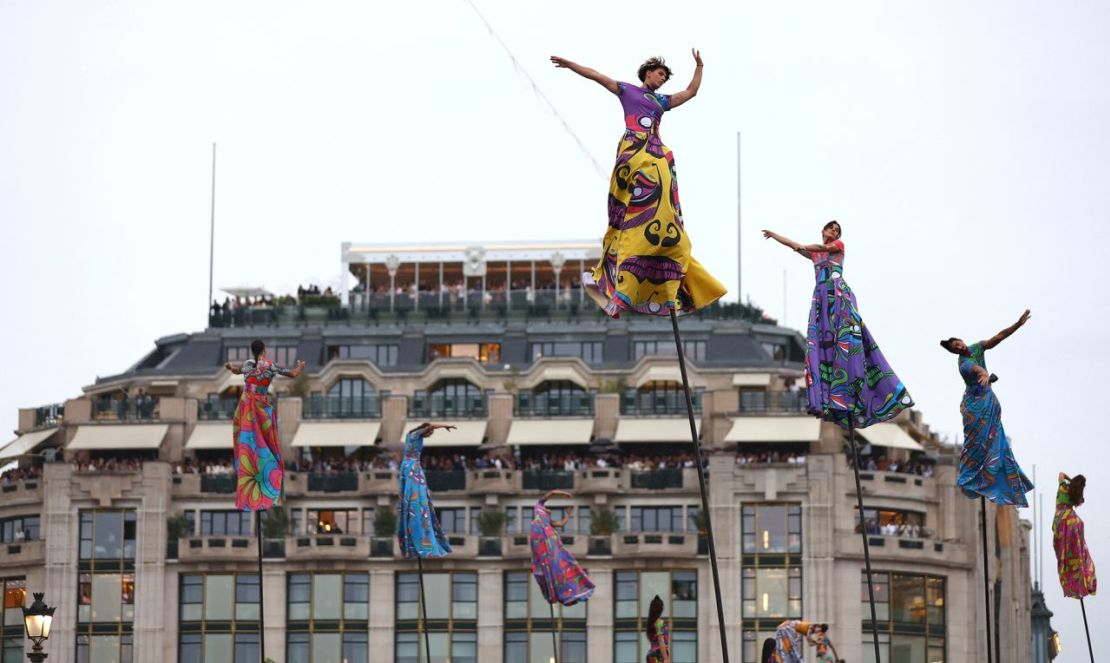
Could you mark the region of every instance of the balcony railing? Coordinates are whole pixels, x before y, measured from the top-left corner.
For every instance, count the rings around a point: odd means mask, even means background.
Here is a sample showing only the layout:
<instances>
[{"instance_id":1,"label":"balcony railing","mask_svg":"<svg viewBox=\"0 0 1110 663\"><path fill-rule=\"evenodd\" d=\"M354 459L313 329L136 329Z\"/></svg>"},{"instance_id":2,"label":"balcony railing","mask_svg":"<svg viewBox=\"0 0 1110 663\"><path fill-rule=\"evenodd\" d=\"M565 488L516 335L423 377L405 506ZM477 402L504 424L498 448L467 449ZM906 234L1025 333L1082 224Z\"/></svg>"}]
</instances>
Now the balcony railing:
<instances>
[{"instance_id":1,"label":"balcony railing","mask_svg":"<svg viewBox=\"0 0 1110 663\"><path fill-rule=\"evenodd\" d=\"M238 399L211 399L200 402L198 410L198 418L202 420L231 420L233 417L238 404Z\"/></svg>"},{"instance_id":2,"label":"balcony railing","mask_svg":"<svg viewBox=\"0 0 1110 663\"><path fill-rule=\"evenodd\" d=\"M653 490L683 487L683 471L680 467L631 472L630 480L632 488Z\"/></svg>"},{"instance_id":3,"label":"balcony railing","mask_svg":"<svg viewBox=\"0 0 1110 663\"><path fill-rule=\"evenodd\" d=\"M314 395L309 399L303 415L304 419L340 419L381 418L381 399L376 395L366 395L359 397L328 396Z\"/></svg>"},{"instance_id":4,"label":"balcony railing","mask_svg":"<svg viewBox=\"0 0 1110 663\"><path fill-rule=\"evenodd\" d=\"M523 490L545 490L560 489L569 490L574 488L574 472L558 470L524 470L522 478Z\"/></svg>"},{"instance_id":5,"label":"balcony railing","mask_svg":"<svg viewBox=\"0 0 1110 663\"><path fill-rule=\"evenodd\" d=\"M593 394L584 392L580 394L562 395L555 397L542 393L536 394L521 394L517 397L515 407L515 416L524 417L555 417L594 416Z\"/></svg>"},{"instance_id":6,"label":"balcony railing","mask_svg":"<svg viewBox=\"0 0 1110 663\"><path fill-rule=\"evenodd\" d=\"M461 491L466 489L466 476L467 472L464 470L450 470L446 471L425 471L428 487L432 492L439 491L456 490Z\"/></svg>"},{"instance_id":7,"label":"balcony railing","mask_svg":"<svg viewBox=\"0 0 1110 663\"><path fill-rule=\"evenodd\" d=\"M95 420L118 421L158 420L159 416L159 398L148 397L141 400L133 399L101 399L93 401L92 413Z\"/></svg>"},{"instance_id":8,"label":"balcony railing","mask_svg":"<svg viewBox=\"0 0 1110 663\"><path fill-rule=\"evenodd\" d=\"M234 474L228 473L223 474L201 474L200 489L202 493L230 494L235 492L237 478Z\"/></svg>"},{"instance_id":9,"label":"balcony railing","mask_svg":"<svg viewBox=\"0 0 1110 663\"><path fill-rule=\"evenodd\" d=\"M742 392L740 398L740 413L804 413L808 405L808 401L804 392L793 393L789 392Z\"/></svg>"},{"instance_id":10,"label":"balcony railing","mask_svg":"<svg viewBox=\"0 0 1110 663\"><path fill-rule=\"evenodd\" d=\"M358 491L358 472L346 472L334 474L319 474L313 473L308 475L308 490L311 492L322 492L329 493L333 492Z\"/></svg>"},{"instance_id":11,"label":"balcony railing","mask_svg":"<svg viewBox=\"0 0 1110 663\"><path fill-rule=\"evenodd\" d=\"M681 390L634 390L625 393L622 398L621 405L621 414L634 416L671 415L687 415L685 396ZM695 414L701 414L703 390L698 389L691 394Z\"/></svg>"},{"instance_id":12,"label":"balcony railing","mask_svg":"<svg viewBox=\"0 0 1110 663\"><path fill-rule=\"evenodd\" d=\"M487 401L484 395L473 397L458 398L436 395L424 396L417 394L412 397L409 402L408 415L413 418L443 418L447 417L474 418L487 416Z\"/></svg>"}]
</instances>

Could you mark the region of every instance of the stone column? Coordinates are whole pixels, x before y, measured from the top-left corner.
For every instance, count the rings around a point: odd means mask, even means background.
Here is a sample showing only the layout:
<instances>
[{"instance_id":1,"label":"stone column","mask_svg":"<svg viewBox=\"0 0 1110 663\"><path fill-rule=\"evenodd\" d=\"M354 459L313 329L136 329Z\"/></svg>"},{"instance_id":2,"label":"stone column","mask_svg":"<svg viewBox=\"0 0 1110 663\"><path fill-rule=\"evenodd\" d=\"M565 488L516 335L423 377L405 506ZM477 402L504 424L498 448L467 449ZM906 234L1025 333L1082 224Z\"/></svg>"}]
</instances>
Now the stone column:
<instances>
[{"instance_id":1,"label":"stone column","mask_svg":"<svg viewBox=\"0 0 1110 663\"><path fill-rule=\"evenodd\" d=\"M503 599L504 587L502 569L495 567L485 567L478 571L478 661L503 661L503 625L504 603Z\"/></svg>"},{"instance_id":2,"label":"stone column","mask_svg":"<svg viewBox=\"0 0 1110 663\"><path fill-rule=\"evenodd\" d=\"M51 629L51 636L44 646L51 663L73 663L75 655L76 598L78 594L77 560L78 556L78 523L77 512L72 503L71 484L72 466L62 463L51 463L44 466L42 535L47 544L45 550L45 582L41 590L29 586L28 591L45 591L47 604L57 606ZM73 403L79 401L67 401L67 411Z\"/></svg>"},{"instance_id":3,"label":"stone column","mask_svg":"<svg viewBox=\"0 0 1110 663\"><path fill-rule=\"evenodd\" d=\"M589 577L595 584L595 592L587 603L587 661L612 661L614 657L614 614L615 604L613 574L612 568L590 565L587 561Z\"/></svg>"},{"instance_id":4,"label":"stone column","mask_svg":"<svg viewBox=\"0 0 1110 663\"><path fill-rule=\"evenodd\" d=\"M394 630L395 622L395 589L394 574L391 568L372 568L369 573L370 577L370 609L368 643L369 651L373 652L371 660L383 663L393 663L395 654Z\"/></svg>"},{"instance_id":5,"label":"stone column","mask_svg":"<svg viewBox=\"0 0 1110 663\"><path fill-rule=\"evenodd\" d=\"M172 642L176 642L176 610L167 611L163 588L165 580L165 559L167 535L167 518L170 501L171 473L169 463L147 463L143 465L141 481L131 495L138 498L135 578L134 661L158 661L163 652L163 641L173 632Z\"/></svg>"}]
</instances>

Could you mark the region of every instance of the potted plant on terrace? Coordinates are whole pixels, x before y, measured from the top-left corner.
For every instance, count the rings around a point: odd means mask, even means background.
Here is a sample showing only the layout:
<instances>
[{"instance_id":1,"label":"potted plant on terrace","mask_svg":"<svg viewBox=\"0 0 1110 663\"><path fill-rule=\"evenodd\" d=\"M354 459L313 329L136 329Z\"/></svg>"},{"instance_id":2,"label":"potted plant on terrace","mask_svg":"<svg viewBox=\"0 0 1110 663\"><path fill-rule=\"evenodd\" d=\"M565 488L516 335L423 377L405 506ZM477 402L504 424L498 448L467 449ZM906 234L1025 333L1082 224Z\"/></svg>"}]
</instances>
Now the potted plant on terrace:
<instances>
[{"instance_id":1,"label":"potted plant on terrace","mask_svg":"<svg viewBox=\"0 0 1110 663\"><path fill-rule=\"evenodd\" d=\"M374 538L371 545L371 557L386 557L391 558L395 555L393 541L396 536L397 528L397 515L393 509L376 509L374 523Z\"/></svg>"},{"instance_id":2,"label":"potted plant on terrace","mask_svg":"<svg viewBox=\"0 0 1110 663\"><path fill-rule=\"evenodd\" d=\"M596 509L591 520L590 529L591 536L588 549L588 555L603 555L607 556L612 554L612 536L618 528L619 524L615 512L607 507L601 507Z\"/></svg>"},{"instance_id":3,"label":"potted plant on terrace","mask_svg":"<svg viewBox=\"0 0 1110 663\"><path fill-rule=\"evenodd\" d=\"M503 511L490 508L480 510L478 517L478 528L481 535L479 543L479 556L502 556L502 537L505 528L506 516Z\"/></svg>"}]
</instances>

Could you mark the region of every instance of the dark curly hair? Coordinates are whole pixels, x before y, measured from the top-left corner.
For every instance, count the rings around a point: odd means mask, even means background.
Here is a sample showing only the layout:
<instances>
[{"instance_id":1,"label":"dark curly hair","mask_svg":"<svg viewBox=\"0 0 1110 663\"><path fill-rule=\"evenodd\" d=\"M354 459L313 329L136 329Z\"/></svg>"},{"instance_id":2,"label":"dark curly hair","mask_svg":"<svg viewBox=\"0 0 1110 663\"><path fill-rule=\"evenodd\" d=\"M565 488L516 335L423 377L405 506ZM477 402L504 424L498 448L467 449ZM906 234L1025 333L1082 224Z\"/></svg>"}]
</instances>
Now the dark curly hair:
<instances>
[{"instance_id":1,"label":"dark curly hair","mask_svg":"<svg viewBox=\"0 0 1110 663\"><path fill-rule=\"evenodd\" d=\"M1078 506L1084 503L1084 491L1086 483L1086 479L1084 475L1080 474L1072 477L1068 485L1067 492L1069 496L1069 500L1072 506Z\"/></svg>"},{"instance_id":2,"label":"dark curly hair","mask_svg":"<svg viewBox=\"0 0 1110 663\"><path fill-rule=\"evenodd\" d=\"M640 65L637 74L640 81L644 82L648 72L657 69L663 69L666 75L666 80L669 80L673 74L672 70L667 66L663 57L657 56L650 58Z\"/></svg>"}]
</instances>

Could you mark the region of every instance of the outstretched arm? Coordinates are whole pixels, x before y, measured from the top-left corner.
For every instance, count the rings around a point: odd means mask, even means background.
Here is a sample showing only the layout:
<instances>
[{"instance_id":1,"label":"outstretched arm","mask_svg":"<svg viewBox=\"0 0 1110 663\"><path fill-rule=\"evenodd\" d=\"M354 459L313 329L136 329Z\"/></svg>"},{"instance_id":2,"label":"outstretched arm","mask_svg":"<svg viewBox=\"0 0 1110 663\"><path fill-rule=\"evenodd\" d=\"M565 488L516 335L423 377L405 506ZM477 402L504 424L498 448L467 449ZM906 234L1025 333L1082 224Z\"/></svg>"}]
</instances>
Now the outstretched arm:
<instances>
[{"instance_id":1,"label":"outstretched arm","mask_svg":"<svg viewBox=\"0 0 1110 663\"><path fill-rule=\"evenodd\" d=\"M234 374L238 375L242 373L242 363L234 363L229 361L225 363L225 368Z\"/></svg>"},{"instance_id":2,"label":"outstretched arm","mask_svg":"<svg viewBox=\"0 0 1110 663\"><path fill-rule=\"evenodd\" d=\"M811 259L811 253L801 244L770 230L765 229L761 231L765 239L773 239L783 245L798 253L807 259Z\"/></svg>"},{"instance_id":3,"label":"outstretched arm","mask_svg":"<svg viewBox=\"0 0 1110 663\"><path fill-rule=\"evenodd\" d=\"M557 528L562 528L566 525L574 511L574 505L569 505L566 509L564 516L561 520L555 521L552 522L552 525Z\"/></svg>"},{"instance_id":4,"label":"outstretched arm","mask_svg":"<svg viewBox=\"0 0 1110 663\"><path fill-rule=\"evenodd\" d=\"M703 63L699 51L692 48L692 52L696 65L694 74L687 88L671 96L670 109L676 108L696 96L701 84L703 68Z\"/></svg>"},{"instance_id":5,"label":"outstretched arm","mask_svg":"<svg viewBox=\"0 0 1110 663\"><path fill-rule=\"evenodd\" d=\"M604 87L613 94L619 94L617 82L613 79L591 68L583 66L564 58L557 56L551 56L549 60L558 68L566 68L583 77L596 82Z\"/></svg>"},{"instance_id":6,"label":"outstretched arm","mask_svg":"<svg viewBox=\"0 0 1110 663\"><path fill-rule=\"evenodd\" d=\"M1065 473L1061 472L1060 472L1058 476L1058 482L1062 483L1071 481L1070 480L1070 479Z\"/></svg>"},{"instance_id":7,"label":"outstretched arm","mask_svg":"<svg viewBox=\"0 0 1110 663\"><path fill-rule=\"evenodd\" d=\"M541 501L545 502L554 497L559 496L564 497L568 499L573 499L573 495L566 491L559 489L553 489L545 493Z\"/></svg>"},{"instance_id":8,"label":"outstretched arm","mask_svg":"<svg viewBox=\"0 0 1110 663\"><path fill-rule=\"evenodd\" d=\"M985 349L991 349L995 347L1004 340L1010 336L1027 322L1031 316L1030 310L1026 309L1017 322L1001 331L983 343Z\"/></svg>"}]
</instances>

